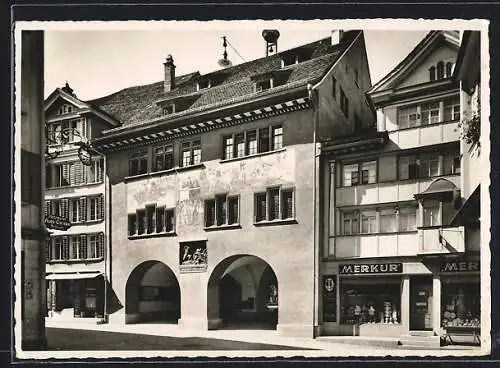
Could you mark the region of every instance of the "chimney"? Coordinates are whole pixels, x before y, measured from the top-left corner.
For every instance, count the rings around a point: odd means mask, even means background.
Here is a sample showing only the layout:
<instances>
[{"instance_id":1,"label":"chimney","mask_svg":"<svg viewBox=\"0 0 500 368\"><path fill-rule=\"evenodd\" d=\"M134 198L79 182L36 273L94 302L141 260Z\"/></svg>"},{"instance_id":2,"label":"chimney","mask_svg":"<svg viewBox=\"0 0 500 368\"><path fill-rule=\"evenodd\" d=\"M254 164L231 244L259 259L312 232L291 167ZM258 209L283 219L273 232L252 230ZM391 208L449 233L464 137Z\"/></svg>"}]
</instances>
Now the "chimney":
<instances>
[{"instance_id":1,"label":"chimney","mask_svg":"<svg viewBox=\"0 0 500 368\"><path fill-rule=\"evenodd\" d=\"M344 31L342 30L332 30L331 35L331 46L336 45L340 43L342 39Z\"/></svg>"},{"instance_id":2,"label":"chimney","mask_svg":"<svg viewBox=\"0 0 500 368\"><path fill-rule=\"evenodd\" d=\"M175 87L175 66L173 60L172 55L168 55L164 64L165 77L164 80L164 92L172 91Z\"/></svg>"}]
</instances>

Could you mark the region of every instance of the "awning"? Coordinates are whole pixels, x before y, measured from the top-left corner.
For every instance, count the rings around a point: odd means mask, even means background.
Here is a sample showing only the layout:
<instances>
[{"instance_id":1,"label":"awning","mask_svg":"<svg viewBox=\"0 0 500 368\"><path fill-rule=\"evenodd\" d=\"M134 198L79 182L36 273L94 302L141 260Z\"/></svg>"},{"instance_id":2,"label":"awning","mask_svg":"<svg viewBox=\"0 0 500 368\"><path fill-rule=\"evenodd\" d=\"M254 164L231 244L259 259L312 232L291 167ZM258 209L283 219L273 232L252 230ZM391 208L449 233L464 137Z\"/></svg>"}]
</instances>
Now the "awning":
<instances>
[{"instance_id":1,"label":"awning","mask_svg":"<svg viewBox=\"0 0 500 368\"><path fill-rule=\"evenodd\" d=\"M451 221L450 224L455 226L468 224L472 223L477 222L480 216L480 185L478 185L473 192L456 212Z\"/></svg>"},{"instance_id":2,"label":"awning","mask_svg":"<svg viewBox=\"0 0 500 368\"><path fill-rule=\"evenodd\" d=\"M100 272L88 272L86 273L56 273L46 274L46 279L49 280L55 280L74 279L87 279L94 278L103 274Z\"/></svg>"},{"instance_id":3,"label":"awning","mask_svg":"<svg viewBox=\"0 0 500 368\"><path fill-rule=\"evenodd\" d=\"M429 199L446 200L450 201L458 197L459 193L459 189L450 181L446 179L442 178L438 178L430 184L428 188L424 191L420 193L415 194L414 196L416 200Z\"/></svg>"}]
</instances>

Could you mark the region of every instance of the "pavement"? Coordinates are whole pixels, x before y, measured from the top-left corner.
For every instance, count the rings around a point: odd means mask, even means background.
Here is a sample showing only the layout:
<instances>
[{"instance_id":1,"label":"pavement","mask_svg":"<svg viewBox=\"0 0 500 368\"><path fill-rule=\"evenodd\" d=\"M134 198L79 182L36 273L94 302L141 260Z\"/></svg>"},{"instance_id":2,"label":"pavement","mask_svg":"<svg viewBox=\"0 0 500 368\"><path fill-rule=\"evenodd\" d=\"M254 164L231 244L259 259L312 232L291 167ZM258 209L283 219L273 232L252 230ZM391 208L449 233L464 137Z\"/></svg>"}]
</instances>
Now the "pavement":
<instances>
[{"instance_id":1,"label":"pavement","mask_svg":"<svg viewBox=\"0 0 500 368\"><path fill-rule=\"evenodd\" d=\"M424 356L435 357L466 357L483 356L489 353L480 349L479 347L453 346L430 350L420 349L410 349L360 345L353 340L352 344L343 336L341 340L331 337L318 339L281 336L276 330L225 329L206 331L183 329L174 324L149 323L139 324L101 324L64 321L56 321L46 320L46 327L53 329L66 329L124 333L151 336L158 336L182 338L201 338L217 340L228 340L255 344L270 345L264 349L259 350L259 346L255 345L257 350L238 350L238 344L234 344L235 350L223 349L226 351L208 350L182 350L161 352L157 350L153 351L142 350L123 352L102 350L90 356L95 357L169 357L216 357L225 356L248 357L299 357L303 356L312 357L384 357L384 361L392 357L420 357ZM89 357L88 348L87 351L57 351L38 353L37 357L47 356L67 358L72 357ZM272 346L281 347L273 351Z\"/></svg>"}]
</instances>

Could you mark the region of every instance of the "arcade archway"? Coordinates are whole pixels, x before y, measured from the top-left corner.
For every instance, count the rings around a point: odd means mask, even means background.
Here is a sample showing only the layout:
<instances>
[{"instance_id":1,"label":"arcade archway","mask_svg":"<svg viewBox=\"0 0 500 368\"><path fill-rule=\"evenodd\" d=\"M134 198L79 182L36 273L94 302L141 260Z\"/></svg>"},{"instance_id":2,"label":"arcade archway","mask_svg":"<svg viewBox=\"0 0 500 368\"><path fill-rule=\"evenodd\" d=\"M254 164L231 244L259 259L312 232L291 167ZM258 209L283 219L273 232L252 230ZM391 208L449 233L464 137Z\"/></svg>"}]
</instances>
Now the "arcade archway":
<instances>
[{"instance_id":1,"label":"arcade archway","mask_svg":"<svg viewBox=\"0 0 500 368\"><path fill-rule=\"evenodd\" d=\"M125 305L126 323L136 323L155 322L176 323L180 317L180 289L178 281L175 275L171 269L163 263L158 261L146 261L137 266L132 272L129 277L126 286L126 301Z\"/></svg>"},{"instance_id":2,"label":"arcade archway","mask_svg":"<svg viewBox=\"0 0 500 368\"><path fill-rule=\"evenodd\" d=\"M276 275L270 265L260 258L252 255L237 255L224 259L214 269L208 282L207 305L207 313L211 328L250 329L275 329L278 321L278 281Z\"/></svg>"}]
</instances>

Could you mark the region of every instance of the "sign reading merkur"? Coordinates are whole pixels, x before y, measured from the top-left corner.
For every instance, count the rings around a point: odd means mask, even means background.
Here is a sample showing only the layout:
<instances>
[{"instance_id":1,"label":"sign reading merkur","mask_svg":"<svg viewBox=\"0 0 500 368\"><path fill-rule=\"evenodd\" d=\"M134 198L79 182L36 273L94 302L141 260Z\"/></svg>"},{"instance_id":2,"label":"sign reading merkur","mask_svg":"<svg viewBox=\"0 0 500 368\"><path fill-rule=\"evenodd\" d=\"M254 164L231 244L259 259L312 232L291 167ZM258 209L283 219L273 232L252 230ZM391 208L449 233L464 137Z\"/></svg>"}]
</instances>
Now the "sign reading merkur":
<instances>
[{"instance_id":1,"label":"sign reading merkur","mask_svg":"<svg viewBox=\"0 0 500 368\"><path fill-rule=\"evenodd\" d=\"M373 264L343 264L339 265L339 274L383 274L402 273L402 263L377 263Z\"/></svg>"}]
</instances>

